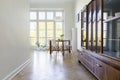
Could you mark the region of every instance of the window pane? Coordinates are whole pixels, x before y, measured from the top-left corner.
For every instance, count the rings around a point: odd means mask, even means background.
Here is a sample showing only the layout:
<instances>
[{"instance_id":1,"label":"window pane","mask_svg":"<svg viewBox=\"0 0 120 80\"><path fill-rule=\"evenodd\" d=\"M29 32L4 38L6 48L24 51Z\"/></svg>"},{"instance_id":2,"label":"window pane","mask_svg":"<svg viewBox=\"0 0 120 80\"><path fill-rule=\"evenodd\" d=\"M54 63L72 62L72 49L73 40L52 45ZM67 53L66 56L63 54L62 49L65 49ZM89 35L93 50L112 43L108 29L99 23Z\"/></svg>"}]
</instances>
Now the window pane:
<instances>
[{"instance_id":1,"label":"window pane","mask_svg":"<svg viewBox=\"0 0 120 80\"><path fill-rule=\"evenodd\" d=\"M53 12L47 12L47 20L53 20Z\"/></svg>"},{"instance_id":2,"label":"window pane","mask_svg":"<svg viewBox=\"0 0 120 80\"><path fill-rule=\"evenodd\" d=\"M47 22L47 37L49 37L53 38L53 36L54 24L53 22Z\"/></svg>"},{"instance_id":3,"label":"window pane","mask_svg":"<svg viewBox=\"0 0 120 80\"><path fill-rule=\"evenodd\" d=\"M36 45L36 40L37 42L36 38L30 38L31 42L31 45L34 46Z\"/></svg>"},{"instance_id":4,"label":"window pane","mask_svg":"<svg viewBox=\"0 0 120 80\"><path fill-rule=\"evenodd\" d=\"M45 45L46 41L45 42L46 38L44 37L40 37L39 40L41 46L45 46L46 44Z\"/></svg>"},{"instance_id":5,"label":"window pane","mask_svg":"<svg viewBox=\"0 0 120 80\"><path fill-rule=\"evenodd\" d=\"M30 22L30 37L37 37L36 33L37 34L36 32L37 30L37 26L36 22Z\"/></svg>"},{"instance_id":6,"label":"window pane","mask_svg":"<svg viewBox=\"0 0 120 80\"><path fill-rule=\"evenodd\" d=\"M45 37L45 33L46 27L45 26L45 22L39 22L39 37Z\"/></svg>"},{"instance_id":7,"label":"window pane","mask_svg":"<svg viewBox=\"0 0 120 80\"><path fill-rule=\"evenodd\" d=\"M36 20L37 18L37 13L35 12L30 12L30 20Z\"/></svg>"},{"instance_id":8,"label":"window pane","mask_svg":"<svg viewBox=\"0 0 120 80\"><path fill-rule=\"evenodd\" d=\"M56 12L56 17L63 17L63 16L62 12Z\"/></svg>"},{"instance_id":9,"label":"window pane","mask_svg":"<svg viewBox=\"0 0 120 80\"><path fill-rule=\"evenodd\" d=\"M62 12L56 12L55 16L55 20L58 21L62 21L63 20L63 16Z\"/></svg>"},{"instance_id":10,"label":"window pane","mask_svg":"<svg viewBox=\"0 0 120 80\"><path fill-rule=\"evenodd\" d=\"M60 38L60 36L62 33L62 24L64 23L60 22L56 22L56 39Z\"/></svg>"},{"instance_id":11,"label":"window pane","mask_svg":"<svg viewBox=\"0 0 120 80\"><path fill-rule=\"evenodd\" d=\"M36 37L36 31L30 31L30 37Z\"/></svg>"},{"instance_id":12,"label":"window pane","mask_svg":"<svg viewBox=\"0 0 120 80\"><path fill-rule=\"evenodd\" d=\"M45 20L45 12L39 12L39 20Z\"/></svg>"}]
</instances>

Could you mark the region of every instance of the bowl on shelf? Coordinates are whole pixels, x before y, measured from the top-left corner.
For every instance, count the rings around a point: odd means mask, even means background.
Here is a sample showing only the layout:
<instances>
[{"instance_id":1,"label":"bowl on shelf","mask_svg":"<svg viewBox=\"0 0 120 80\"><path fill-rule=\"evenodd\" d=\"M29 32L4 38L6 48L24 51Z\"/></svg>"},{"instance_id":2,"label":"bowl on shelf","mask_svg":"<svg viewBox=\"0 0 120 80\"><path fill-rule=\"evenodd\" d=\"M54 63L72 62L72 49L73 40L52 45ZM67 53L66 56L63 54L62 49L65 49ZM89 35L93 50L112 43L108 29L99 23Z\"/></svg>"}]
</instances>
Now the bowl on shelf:
<instances>
[{"instance_id":1,"label":"bowl on shelf","mask_svg":"<svg viewBox=\"0 0 120 80\"><path fill-rule=\"evenodd\" d=\"M116 18L118 16L120 16L120 12L119 12L115 13Z\"/></svg>"}]
</instances>

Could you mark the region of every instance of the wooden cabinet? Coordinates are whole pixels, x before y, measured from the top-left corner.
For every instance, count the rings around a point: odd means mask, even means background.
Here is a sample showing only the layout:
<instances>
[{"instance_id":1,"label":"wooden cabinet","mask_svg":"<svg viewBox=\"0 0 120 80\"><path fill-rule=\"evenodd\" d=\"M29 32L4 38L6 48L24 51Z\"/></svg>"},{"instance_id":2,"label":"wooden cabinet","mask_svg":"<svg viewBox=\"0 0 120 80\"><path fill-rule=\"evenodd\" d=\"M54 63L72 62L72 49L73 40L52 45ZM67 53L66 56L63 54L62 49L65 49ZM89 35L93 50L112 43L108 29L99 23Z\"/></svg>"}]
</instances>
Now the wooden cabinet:
<instances>
[{"instance_id":1,"label":"wooden cabinet","mask_svg":"<svg viewBox=\"0 0 120 80\"><path fill-rule=\"evenodd\" d=\"M92 73L100 80L107 80L103 78L105 78L105 76L106 72L105 74L106 66L103 62L102 62L93 57L87 53L83 52L85 53L80 53L79 55L79 59L82 64Z\"/></svg>"},{"instance_id":2,"label":"wooden cabinet","mask_svg":"<svg viewBox=\"0 0 120 80\"><path fill-rule=\"evenodd\" d=\"M111 58L106 57L102 55L95 54L89 51L81 51L83 52L78 52L78 56L79 62L81 62L94 76L99 80L120 80L120 61L111 59ZM113 62L110 62L111 61Z\"/></svg>"},{"instance_id":3,"label":"wooden cabinet","mask_svg":"<svg viewBox=\"0 0 120 80\"><path fill-rule=\"evenodd\" d=\"M88 55L86 54L88 53L82 53L82 51L79 55L79 60L83 65L84 63L84 65L89 71L93 73L93 65L94 59Z\"/></svg>"},{"instance_id":4,"label":"wooden cabinet","mask_svg":"<svg viewBox=\"0 0 120 80\"><path fill-rule=\"evenodd\" d=\"M80 51L82 52L79 52L79 60L89 71L95 75L98 80L120 80L120 7L120 0L91 0L89 4L82 10L81 15L81 46L83 50Z\"/></svg>"}]
</instances>

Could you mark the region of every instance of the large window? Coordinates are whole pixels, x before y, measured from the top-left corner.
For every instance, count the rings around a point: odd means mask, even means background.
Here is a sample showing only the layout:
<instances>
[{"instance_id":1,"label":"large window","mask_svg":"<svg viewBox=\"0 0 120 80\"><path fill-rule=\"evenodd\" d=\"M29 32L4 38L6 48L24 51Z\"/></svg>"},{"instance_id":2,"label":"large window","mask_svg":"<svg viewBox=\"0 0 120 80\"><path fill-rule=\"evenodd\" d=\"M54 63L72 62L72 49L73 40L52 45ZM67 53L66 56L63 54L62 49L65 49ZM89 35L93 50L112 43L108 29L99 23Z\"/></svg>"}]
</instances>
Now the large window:
<instances>
[{"instance_id":1,"label":"large window","mask_svg":"<svg viewBox=\"0 0 120 80\"><path fill-rule=\"evenodd\" d=\"M49 44L49 40L54 39L59 39L61 34L63 34L63 30L64 20L63 10L31 10L30 13L30 33L31 45L33 46L37 45L35 44L38 40L40 44L40 45L47 46Z\"/></svg>"}]
</instances>

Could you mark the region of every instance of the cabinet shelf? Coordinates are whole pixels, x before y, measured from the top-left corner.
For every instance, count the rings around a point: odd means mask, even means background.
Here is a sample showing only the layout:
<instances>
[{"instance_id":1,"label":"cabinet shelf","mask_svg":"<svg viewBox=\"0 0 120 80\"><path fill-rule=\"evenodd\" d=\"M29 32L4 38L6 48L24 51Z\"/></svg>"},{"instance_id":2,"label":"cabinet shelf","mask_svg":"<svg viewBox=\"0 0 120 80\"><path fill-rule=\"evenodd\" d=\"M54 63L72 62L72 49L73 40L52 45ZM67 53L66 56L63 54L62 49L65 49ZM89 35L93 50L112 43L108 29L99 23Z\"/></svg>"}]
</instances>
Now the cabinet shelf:
<instances>
[{"instance_id":1,"label":"cabinet shelf","mask_svg":"<svg viewBox=\"0 0 120 80\"><path fill-rule=\"evenodd\" d=\"M105 23L109 22L120 19L120 16L115 16L117 17L113 17L104 21Z\"/></svg>"}]
</instances>

